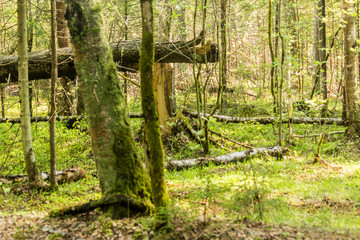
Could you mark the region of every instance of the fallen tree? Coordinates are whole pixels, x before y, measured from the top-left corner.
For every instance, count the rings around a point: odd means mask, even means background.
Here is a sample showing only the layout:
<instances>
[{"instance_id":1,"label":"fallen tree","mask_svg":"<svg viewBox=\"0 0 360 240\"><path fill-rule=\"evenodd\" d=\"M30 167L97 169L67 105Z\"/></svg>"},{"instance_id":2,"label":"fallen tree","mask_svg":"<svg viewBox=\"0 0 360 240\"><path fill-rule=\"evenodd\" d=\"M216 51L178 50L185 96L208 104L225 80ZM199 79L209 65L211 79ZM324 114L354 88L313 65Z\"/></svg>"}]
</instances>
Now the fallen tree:
<instances>
[{"instance_id":1,"label":"fallen tree","mask_svg":"<svg viewBox=\"0 0 360 240\"><path fill-rule=\"evenodd\" d=\"M273 124L279 121L278 119L273 117L264 117L244 118L227 116L219 115L214 115L210 117L215 118L218 122L233 123L246 123ZM324 123L332 125L332 124L339 125L347 125L346 121L336 118L302 118L296 117L291 119L293 124L324 124ZM76 116L56 116L57 121L66 121L71 120L75 121L84 119L86 117L83 115ZM20 118L0 118L0 123L20 123ZM42 117L32 117L30 122L36 122L49 121L49 116ZM143 118L143 113L129 113L129 118ZM198 113L194 112L183 111L185 115L193 118L198 117ZM288 123L289 119L287 118L282 120L283 123ZM207 114L208 117L211 115Z\"/></svg>"},{"instance_id":2,"label":"fallen tree","mask_svg":"<svg viewBox=\"0 0 360 240\"><path fill-rule=\"evenodd\" d=\"M283 147L276 146L269 148L256 148L240 152L236 152L225 155L214 157L207 157L192 159L179 160L175 161L170 161L166 163L166 169L173 170L181 170L191 168L191 167L206 166L211 162L217 165L226 164L236 162L242 162L260 154L265 155L269 155L277 157L281 157L284 155L288 154L289 150Z\"/></svg>"},{"instance_id":3,"label":"fallen tree","mask_svg":"<svg viewBox=\"0 0 360 240\"><path fill-rule=\"evenodd\" d=\"M58 183L61 184L67 182L74 182L84 178L86 178L86 172L82 169L78 167L74 167L72 168L66 169L62 171L56 171L56 178ZM29 176L25 174L20 174L22 175L8 175L0 176L0 182L12 183L16 180L18 181L24 179L25 179ZM41 172L41 178L45 181L49 180L49 173L45 172Z\"/></svg>"},{"instance_id":4,"label":"fallen tree","mask_svg":"<svg viewBox=\"0 0 360 240\"><path fill-rule=\"evenodd\" d=\"M156 43L155 46L155 63L168 63L172 62L191 63L195 62L199 63L212 62L216 62L218 58L218 49L216 44L206 43L204 47L199 45L203 40L203 32L199 36L192 40L187 42L181 41L176 42ZM140 52L141 40L130 40L111 44L114 62L117 62L119 70L134 70L138 68L138 64L140 57ZM29 80L46 79L50 78L51 68L51 50L44 50L46 51L41 51L29 53ZM0 83L13 82L17 82L18 72L18 55L10 55L8 56L0 56ZM76 76L76 72L73 59L73 53L71 48L61 48L57 50L58 60L58 76L72 78ZM196 55L194 55L194 45L196 49L195 48Z\"/></svg>"},{"instance_id":5,"label":"fallen tree","mask_svg":"<svg viewBox=\"0 0 360 240\"><path fill-rule=\"evenodd\" d=\"M233 117L221 115L215 115L211 116L212 117L216 119L216 121L220 122L231 123L250 123L269 124L273 124L279 121L279 119L278 118L270 117L259 117L249 118ZM293 124L324 124L324 123L332 125L333 124L340 125L344 125L348 124L343 120L338 118L314 118L306 117L302 118L298 117L295 117L290 119ZM187 111L183 111L184 114L190 117L197 118L199 113ZM289 122L289 118L284 118L281 123L287 123ZM205 116L210 117L210 115L208 114Z\"/></svg>"},{"instance_id":6,"label":"fallen tree","mask_svg":"<svg viewBox=\"0 0 360 240\"><path fill-rule=\"evenodd\" d=\"M69 121L75 123L73 122L79 121L86 118L86 116L84 115L79 115L77 116L57 116L56 119L58 121ZM0 123L10 123L14 124L16 123L20 123L20 118L0 118ZM48 116L44 116L42 117L31 117L31 122L45 122L49 121L50 117ZM143 118L143 114L141 113L129 113L129 117L132 118Z\"/></svg>"}]
</instances>

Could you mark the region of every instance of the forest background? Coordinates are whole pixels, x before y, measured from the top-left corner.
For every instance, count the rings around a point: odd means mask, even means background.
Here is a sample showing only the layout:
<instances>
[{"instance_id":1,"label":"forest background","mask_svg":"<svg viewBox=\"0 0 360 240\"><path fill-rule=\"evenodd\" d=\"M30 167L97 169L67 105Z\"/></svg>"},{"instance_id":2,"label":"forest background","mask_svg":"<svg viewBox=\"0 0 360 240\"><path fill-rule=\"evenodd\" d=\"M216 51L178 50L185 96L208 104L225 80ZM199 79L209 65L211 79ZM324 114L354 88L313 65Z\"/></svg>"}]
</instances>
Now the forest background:
<instances>
[{"instance_id":1,"label":"forest background","mask_svg":"<svg viewBox=\"0 0 360 240\"><path fill-rule=\"evenodd\" d=\"M155 86L158 95L164 95L165 99L158 99L166 162L188 158L205 160L231 152L262 147L285 146L289 151L288 155L261 154L249 161L224 167L210 162L207 167L165 172L175 219L177 212L187 212L196 217L196 221L184 216L179 217L192 229L179 227L174 219L172 234L218 237L225 233L210 224L224 221L239 224L250 230L255 223L275 224L273 230L279 232L277 225L301 226L307 229L279 231L281 236L292 235L297 231L306 236L314 236L323 230L351 237L359 229L358 144L358 122L357 81L360 70L358 44L359 34L358 1L195 1L154 1L155 41L159 43L181 41L186 42L201 36L204 49L211 43L217 46L220 55L215 63L206 60L202 63L173 63L157 67L171 71L171 92L166 92L163 82ZM59 192L43 193L24 192L20 175L26 173L18 124L10 123L21 115L17 87L8 76L1 80L1 104L2 108L0 172L7 180L0 185L4 217L20 210L30 213L34 208L39 212L55 209L68 203L77 203L98 198L100 194L97 179L91 176L78 182L71 182L60 186ZM87 122L75 117L78 121L75 128L67 121L57 123L57 169L65 169L76 166L87 171L90 176L95 170ZM131 0L117 1L102 2L109 42L114 43L141 38L140 2ZM33 0L28 2L28 51L35 52L50 49L50 1ZM17 7L14 1L2 0L1 5L1 28L0 51L2 56L15 54L17 47ZM58 116L76 116L83 112L76 79L61 79L56 93ZM111 219L98 220L90 219L98 232L89 230L89 235L126 234L151 237L153 233L145 227L151 224L147 218L124 224L119 230ZM140 75L131 69L124 70L119 64L121 83L131 113L141 113ZM39 120L32 125L36 160L41 171L50 172L48 124ZM50 115L50 85L48 80L30 81L32 116L41 117ZM131 118L140 156L144 156L141 118ZM62 230L58 233L43 229L44 221L40 213L40 227L35 227L37 233L67 236ZM240 233L229 226L225 232L226 236ZM58 21L59 46L63 32ZM30 200L24 209L17 201ZM9 176L15 176L16 183L8 182ZM132 233L127 224L137 226ZM254 230L256 235L264 232ZM190 210L192 204L198 207ZM16 234L30 234L17 231ZM69 197L76 192L77 197ZM39 201L45 203L38 207Z\"/></svg>"}]
</instances>

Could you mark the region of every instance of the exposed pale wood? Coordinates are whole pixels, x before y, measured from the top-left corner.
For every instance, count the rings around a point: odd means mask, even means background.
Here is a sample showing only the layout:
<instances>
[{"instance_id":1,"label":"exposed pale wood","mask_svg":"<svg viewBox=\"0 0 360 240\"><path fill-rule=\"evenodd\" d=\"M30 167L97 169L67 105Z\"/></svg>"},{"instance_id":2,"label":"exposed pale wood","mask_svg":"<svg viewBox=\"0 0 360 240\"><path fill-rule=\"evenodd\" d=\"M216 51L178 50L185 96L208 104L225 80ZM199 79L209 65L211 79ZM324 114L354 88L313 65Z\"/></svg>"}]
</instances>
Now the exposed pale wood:
<instances>
[{"instance_id":1,"label":"exposed pale wood","mask_svg":"<svg viewBox=\"0 0 360 240\"><path fill-rule=\"evenodd\" d=\"M57 183L73 182L77 181L81 179L86 178L86 172L82 169L78 167L75 167L61 171L56 171L55 177L56 176ZM28 177L28 175L24 174L20 174L22 175L16 175L0 176L0 182L5 180L10 181L9 183L11 183L15 180L24 179ZM49 176L50 174L46 172L41 172L41 178L44 180L49 180Z\"/></svg>"},{"instance_id":2,"label":"exposed pale wood","mask_svg":"<svg viewBox=\"0 0 360 240\"><path fill-rule=\"evenodd\" d=\"M181 170L199 166L207 166L211 162L217 165L230 163L237 162L242 162L255 156L260 154L264 154L276 156L280 156L288 153L288 149L282 147L277 146L269 148L256 148L240 152L236 152L225 155L214 157L202 158L190 159L174 161L167 162L166 168L170 170Z\"/></svg>"},{"instance_id":3,"label":"exposed pale wood","mask_svg":"<svg viewBox=\"0 0 360 240\"><path fill-rule=\"evenodd\" d=\"M216 118L215 119L219 122L234 123L251 123L268 124L272 124L276 123L279 119L272 117L259 117L249 118L233 117L221 115L214 115L210 117ZM293 124L322 124L326 123L327 124L346 125L347 123L341 119L335 118L313 118L307 117L303 118L295 117L291 119L291 120ZM191 117L196 117L199 115L195 112L183 111L184 113L185 114ZM282 118L282 123L288 123L289 119L288 118L284 118L283 120ZM207 114L207 118L211 115Z\"/></svg>"}]
</instances>

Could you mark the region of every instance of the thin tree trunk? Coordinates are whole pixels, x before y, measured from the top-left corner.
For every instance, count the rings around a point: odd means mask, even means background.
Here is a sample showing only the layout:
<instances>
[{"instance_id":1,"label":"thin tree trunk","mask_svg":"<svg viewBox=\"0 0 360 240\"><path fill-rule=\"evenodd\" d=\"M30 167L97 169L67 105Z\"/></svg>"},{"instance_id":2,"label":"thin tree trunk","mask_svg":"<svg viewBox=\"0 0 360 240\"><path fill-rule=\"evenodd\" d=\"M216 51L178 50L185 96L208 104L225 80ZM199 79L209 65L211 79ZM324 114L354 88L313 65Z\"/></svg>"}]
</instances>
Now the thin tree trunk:
<instances>
[{"instance_id":1,"label":"thin tree trunk","mask_svg":"<svg viewBox=\"0 0 360 240\"><path fill-rule=\"evenodd\" d=\"M327 99L327 95L326 72L326 62L324 62L326 55L326 25L324 20L325 16L326 6L326 0L315 0L314 17L314 34L313 32L314 40L314 72L313 81L315 89L323 89L323 100Z\"/></svg>"},{"instance_id":2,"label":"thin tree trunk","mask_svg":"<svg viewBox=\"0 0 360 240\"><path fill-rule=\"evenodd\" d=\"M128 39L128 30L129 32L128 25L128 20L129 16L128 9L128 0L124 0L124 20L125 24L124 31L124 40L127 41ZM127 71L124 71L124 77L125 75L123 89L124 89L125 101L127 104L128 96L128 75Z\"/></svg>"},{"instance_id":3,"label":"thin tree trunk","mask_svg":"<svg viewBox=\"0 0 360 240\"><path fill-rule=\"evenodd\" d=\"M355 7L353 2L349 2L345 0L342 0L343 18L346 24L343 29L344 45L344 66L345 70L344 79L345 91L346 109L347 119L349 123L347 131L348 135L359 134L359 122L358 103L358 99L356 91L357 89L356 76L355 72L356 64L356 52L352 49L354 49L356 45L355 22Z\"/></svg>"},{"instance_id":4,"label":"thin tree trunk","mask_svg":"<svg viewBox=\"0 0 360 240\"><path fill-rule=\"evenodd\" d=\"M327 50L326 51L327 46L326 41L327 41L326 34L326 23L324 19L325 19L326 15L326 0L320 0L321 7L320 5L319 7L321 11L321 15L319 16L320 20L320 49L321 63L320 67L321 69L320 73L320 77L322 89L322 94L323 100L325 100L324 106L322 109L322 115L326 118L328 106L327 98L328 100L327 87L328 89L327 80L327 64L326 60Z\"/></svg>"},{"instance_id":5,"label":"thin tree trunk","mask_svg":"<svg viewBox=\"0 0 360 240\"><path fill-rule=\"evenodd\" d=\"M36 187L42 182L35 159L35 156L32 144L32 138L30 120L29 98L28 75L28 69L27 34L27 21L26 0L18 0L17 4L18 10L18 53L19 59L18 64L19 66L18 71L18 75L20 90L21 125L22 142L27 172L29 177L29 182Z\"/></svg>"},{"instance_id":6,"label":"thin tree trunk","mask_svg":"<svg viewBox=\"0 0 360 240\"><path fill-rule=\"evenodd\" d=\"M80 89L83 96L92 142L97 171L104 200L113 195L120 195L142 203L142 210L123 204L116 204L106 207L106 211L112 214L112 218L133 216L139 213L148 214L154 208L151 202L150 183L142 162L139 158L136 149L124 96L120 85L120 81L107 36L103 17L101 13L102 9L100 1L94 0L68 0L67 16L74 52L76 69L79 77Z\"/></svg>"},{"instance_id":7,"label":"thin tree trunk","mask_svg":"<svg viewBox=\"0 0 360 240\"><path fill-rule=\"evenodd\" d=\"M272 0L269 0L269 4L268 23L268 33L269 45L271 60L270 80L270 85L272 97L273 97L274 113L277 113L277 98L275 80L275 70L276 72L275 63L275 55L273 46L272 35Z\"/></svg>"},{"instance_id":8,"label":"thin tree trunk","mask_svg":"<svg viewBox=\"0 0 360 240\"><path fill-rule=\"evenodd\" d=\"M221 98L221 109L222 109L224 101L225 99L226 101L226 94L224 94L224 89L226 93L227 87L227 35L226 37L227 29L227 16L226 12L227 4L227 0L221 0L221 20L220 24L221 40L221 54L220 67L221 75L219 83L219 90L218 97Z\"/></svg>"},{"instance_id":9,"label":"thin tree trunk","mask_svg":"<svg viewBox=\"0 0 360 240\"><path fill-rule=\"evenodd\" d=\"M51 40L52 60L51 85L50 108L50 164L50 182L52 188L57 188L56 171L56 106L56 84L58 76L57 69L57 63L58 65L57 58L57 37L56 14L56 4L57 0L51 0Z\"/></svg>"},{"instance_id":10,"label":"thin tree trunk","mask_svg":"<svg viewBox=\"0 0 360 240\"><path fill-rule=\"evenodd\" d=\"M158 115L153 82L154 47L153 26L153 13L152 0L141 0L142 26L142 40L140 62L141 91L142 99L142 105L145 122L145 137L148 150L146 154L150 162L150 171L152 190L152 195L156 208L167 206L168 202L167 189L166 189L164 169L165 165L164 156L160 131L160 124Z\"/></svg>"},{"instance_id":11,"label":"thin tree trunk","mask_svg":"<svg viewBox=\"0 0 360 240\"><path fill-rule=\"evenodd\" d=\"M1 97L1 106L2 118L5 118L5 87L6 85L4 84L2 85L0 85Z\"/></svg>"}]
</instances>

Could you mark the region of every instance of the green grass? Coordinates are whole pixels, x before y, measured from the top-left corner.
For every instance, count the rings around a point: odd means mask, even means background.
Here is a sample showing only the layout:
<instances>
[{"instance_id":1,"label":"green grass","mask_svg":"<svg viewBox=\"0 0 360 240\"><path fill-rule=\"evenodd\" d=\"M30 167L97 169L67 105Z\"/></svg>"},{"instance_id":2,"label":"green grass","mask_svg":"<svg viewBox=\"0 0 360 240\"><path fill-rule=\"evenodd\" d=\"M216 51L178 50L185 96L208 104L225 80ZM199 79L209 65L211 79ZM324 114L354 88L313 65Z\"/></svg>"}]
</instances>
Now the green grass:
<instances>
[{"instance_id":1,"label":"green grass","mask_svg":"<svg viewBox=\"0 0 360 240\"><path fill-rule=\"evenodd\" d=\"M223 166L211 165L207 167L178 171L167 171L166 176L172 208L177 212L190 214L187 218L191 221L200 217L203 219L216 218L236 221L245 219L276 224L285 224L300 227L316 227L329 230L357 232L360 228L360 171L358 143L347 139L341 135L335 135L325 140L321 147L321 156L335 166L333 168L318 164L312 164L318 145L318 137L296 139L289 144L285 143L290 150L290 154L281 160L266 156L260 156L246 162ZM101 197L98 180L88 173L89 177L78 182L67 183L60 186L58 191L46 192L15 192L10 189L17 186L21 183L8 184L0 182L0 211L2 215L19 214L42 212L86 202L90 199L96 199ZM58 170L76 166L86 169L90 173L95 171L89 136L86 132L67 129L61 121L57 126L57 158ZM275 146L278 141L278 128L274 125L244 124L224 124L211 120L209 124L211 129L237 141L259 147ZM25 173L18 124L0 124L0 175ZM202 156L201 146L181 131L166 141L166 161ZM36 158L41 171L49 171L48 123L37 123L32 126ZM294 134L301 135L344 130L343 126L294 125ZM229 151L242 151L247 149L213 135L225 148L211 147L211 155L225 154ZM141 136L142 119L132 119L132 126L136 136ZM130 106L130 112L138 112L141 107L139 103ZM142 143L138 142L139 155L143 156ZM284 136L287 137L287 128L284 124Z\"/></svg>"}]
</instances>

